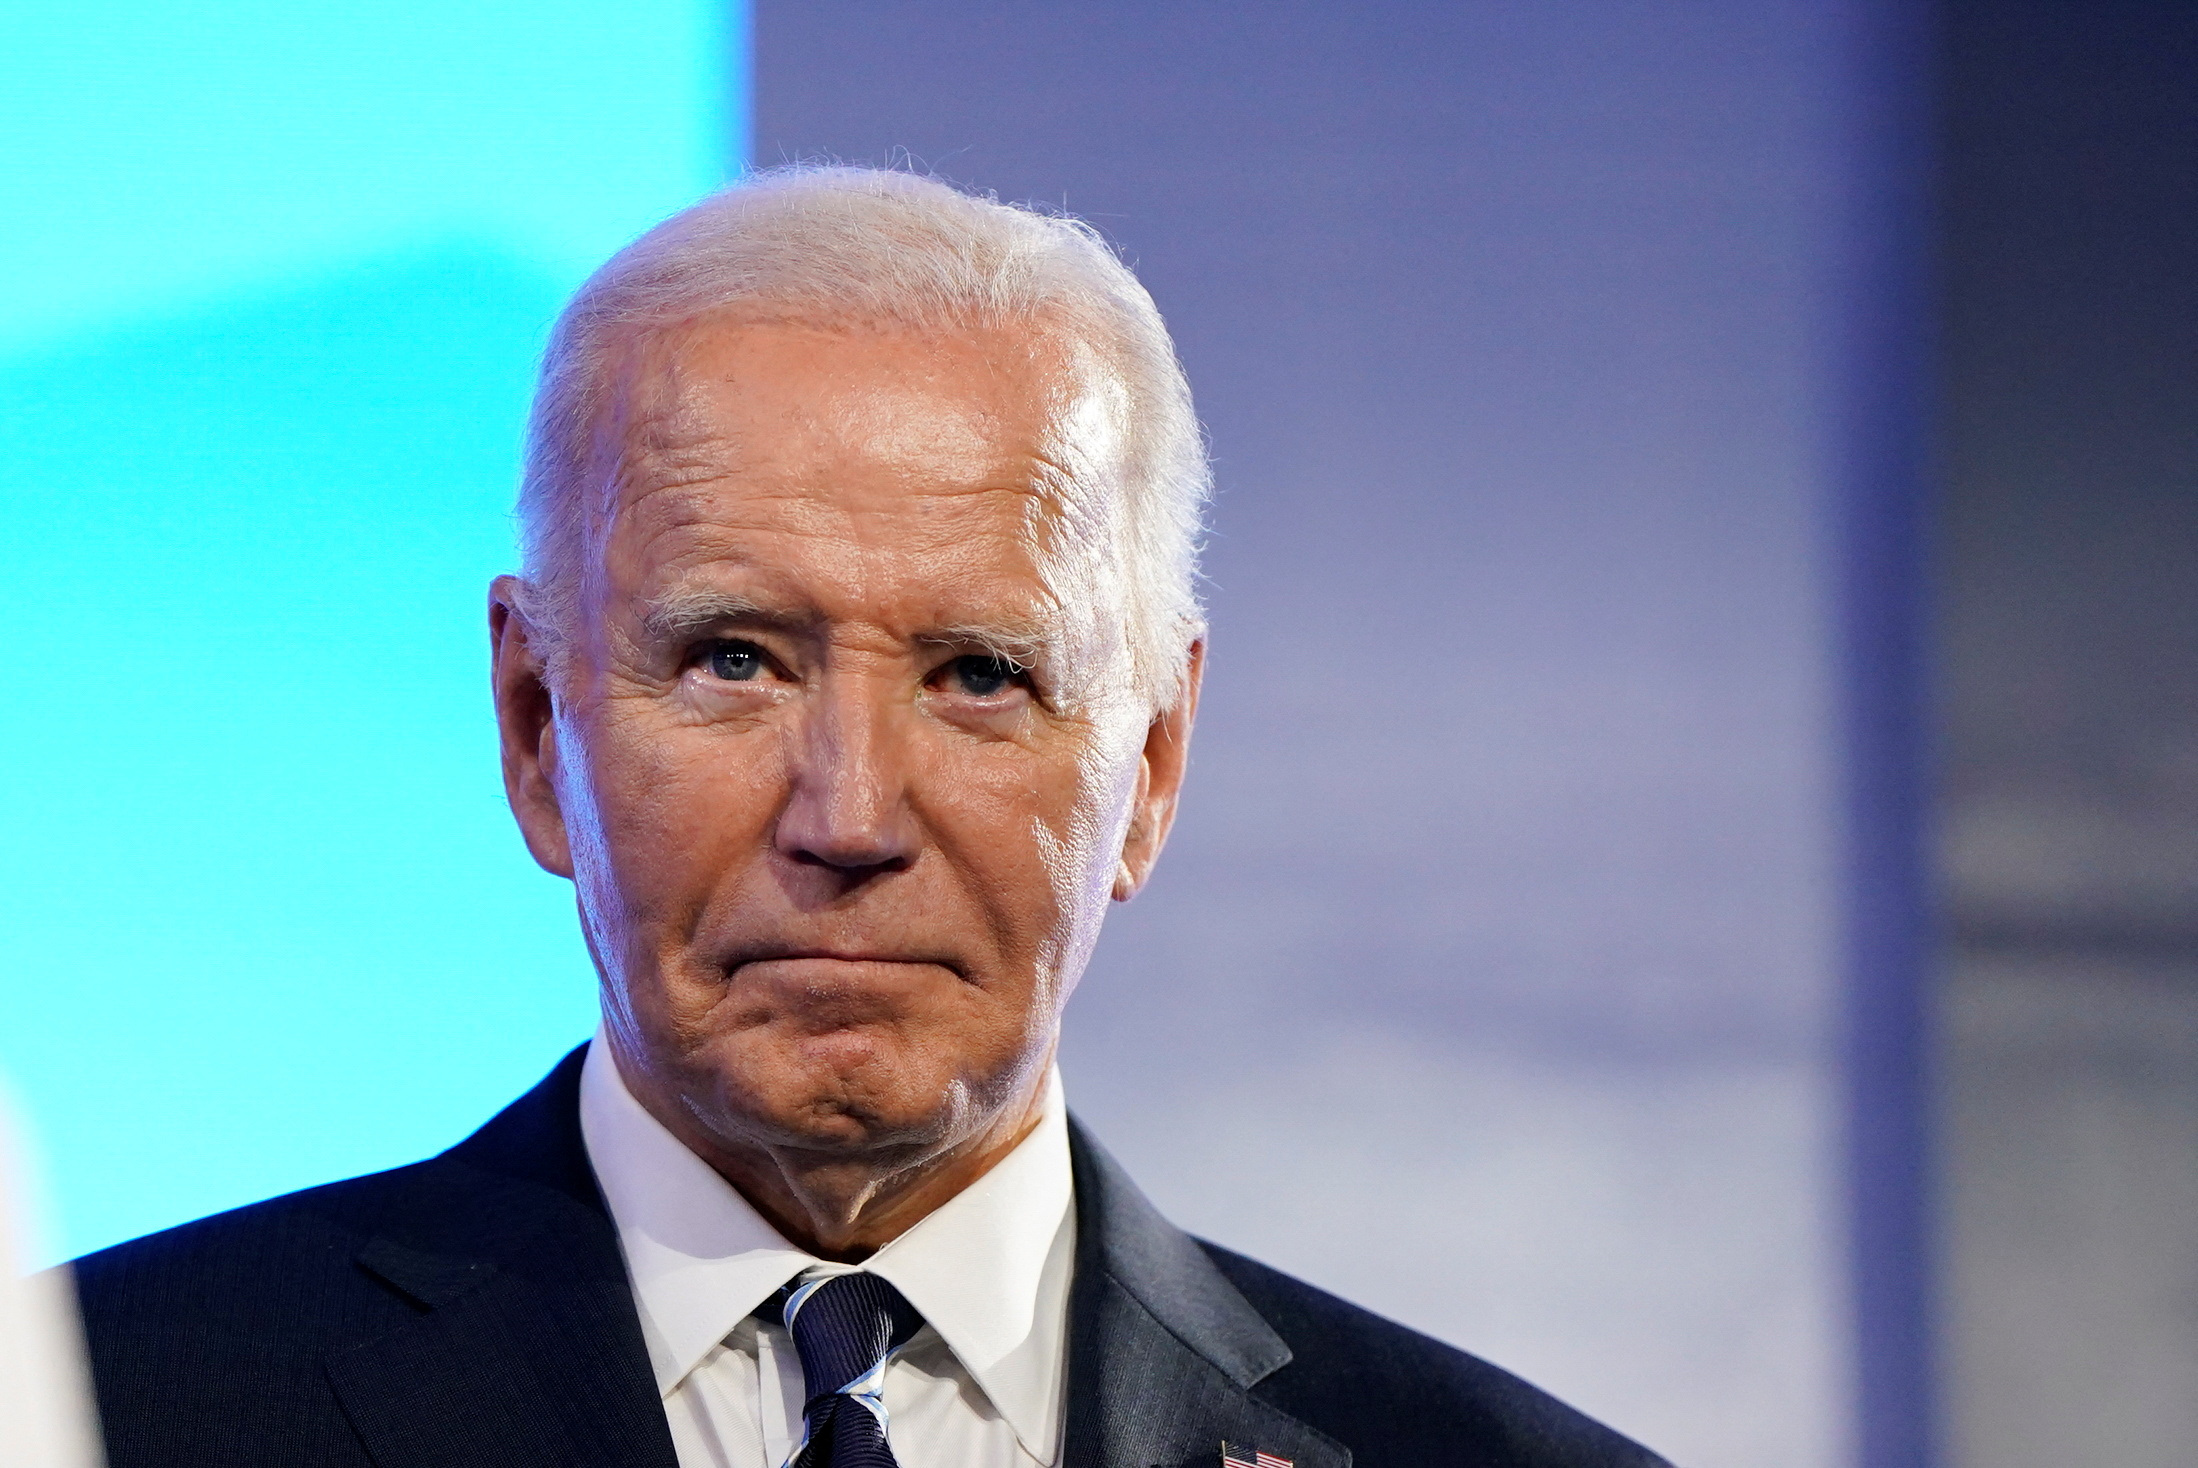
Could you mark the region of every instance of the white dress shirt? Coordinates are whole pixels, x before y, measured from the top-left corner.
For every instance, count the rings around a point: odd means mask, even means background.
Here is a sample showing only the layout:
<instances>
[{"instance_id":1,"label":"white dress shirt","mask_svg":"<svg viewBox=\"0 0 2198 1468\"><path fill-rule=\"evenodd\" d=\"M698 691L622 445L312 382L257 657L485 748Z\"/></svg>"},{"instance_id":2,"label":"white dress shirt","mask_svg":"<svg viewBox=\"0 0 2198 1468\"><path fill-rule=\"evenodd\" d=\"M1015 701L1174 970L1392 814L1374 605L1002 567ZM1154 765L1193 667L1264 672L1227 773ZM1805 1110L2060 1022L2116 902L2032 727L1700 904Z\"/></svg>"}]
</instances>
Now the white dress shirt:
<instances>
[{"instance_id":1,"label":"white dress shirt","mask_svg":"<svg viewBox=\"0 0 2198 1468\"><path fill-rule=\"evenodd\" d=\"M887 1279L927 1322L886 1369L883 1391L889 1443L903 1468L1051 1468L1059 1456L1065 1376L1065 1333L1075 1228L1065 1109L1057 1070L1048 1077L1040 1124L983 1177L857 1267L819 1260L784 1239L740 1194L645 1111L628 1091L600 1034L583 1062L580 1109L586 1149L617 1226L646 1342L681 1468L782 1468L802 1440L803 1373L791 1339L783 1327L754 1320L751 1312L792 1277L864 1270Z\"/></svg>"}]
</instances>

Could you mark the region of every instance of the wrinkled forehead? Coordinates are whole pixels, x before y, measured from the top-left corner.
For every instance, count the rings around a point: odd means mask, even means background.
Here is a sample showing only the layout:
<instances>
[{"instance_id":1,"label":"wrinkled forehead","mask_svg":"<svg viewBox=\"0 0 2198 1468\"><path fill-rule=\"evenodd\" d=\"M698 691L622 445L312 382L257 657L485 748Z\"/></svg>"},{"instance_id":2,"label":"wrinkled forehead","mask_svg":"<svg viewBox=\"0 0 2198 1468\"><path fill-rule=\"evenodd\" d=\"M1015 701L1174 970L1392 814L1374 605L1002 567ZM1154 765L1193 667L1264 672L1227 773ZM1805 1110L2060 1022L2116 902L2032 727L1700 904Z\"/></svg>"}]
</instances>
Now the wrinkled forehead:
<instances>
[{"instance_id":1,"label":"wrinkled forehead","mask_svg":"<svg viewBox=\"0 0 2198 1468\"><path fill-rule=\"evenodd\" d=\"M1034 529L1051 540L1074 540L1073 529L1116 505L1127 438L1127 392L1109 357L1073 332L1037 319L984 327L910 327L748 311L696 317L670 326L628 330L617 344L591 438L603 492L598 513L613 521L643 497L689 482L731 474L807 481L808 490L829 492L834 474L894 475L912 491L1020 486L1030 494Z\"/></svg>"},{"instance_id":2,"label":"wrinkled forehead","mask_svg":"<svg viewBox=\"0 0 2198 1468\"><path fill-rule=\"evenodd\" d=\"M645 571L634 559L707 560L744 526L789 545L808 528L846 540L945 540L930 550L981 575L988 555L1006 581L1036 578L1064 611L1110 605L1119 580L1126 392L1109 360L1070 332L1038 323L940 330L755 315L750 311L631 333L622 346L592 435L600 493L590 527L599 571L628 584Z\"/></svg>"}]
</instances>

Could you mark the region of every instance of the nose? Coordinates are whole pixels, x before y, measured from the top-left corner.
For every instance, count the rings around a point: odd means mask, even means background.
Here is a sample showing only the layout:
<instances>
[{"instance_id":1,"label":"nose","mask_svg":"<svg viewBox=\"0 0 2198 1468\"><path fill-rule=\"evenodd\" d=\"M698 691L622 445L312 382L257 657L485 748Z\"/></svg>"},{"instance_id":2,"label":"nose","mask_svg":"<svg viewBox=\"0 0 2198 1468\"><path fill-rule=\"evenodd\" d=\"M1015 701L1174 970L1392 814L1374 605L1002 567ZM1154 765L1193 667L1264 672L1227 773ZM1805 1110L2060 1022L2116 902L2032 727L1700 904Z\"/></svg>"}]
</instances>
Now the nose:
<instances>
[{"instance_id":1,"label":"nose","mask_svg":"<svg viewBox=\"0 0 2198 1468\"><path fill-rule=\"evenodd\" d=\"M774 830L775 849L798 865L832 870L850 885L909 866L916 855L918 836L908 801L909 756L904 725L886 691L854 676L826 677L790 733L790 791Z\"/></svg>"}]
</instances>

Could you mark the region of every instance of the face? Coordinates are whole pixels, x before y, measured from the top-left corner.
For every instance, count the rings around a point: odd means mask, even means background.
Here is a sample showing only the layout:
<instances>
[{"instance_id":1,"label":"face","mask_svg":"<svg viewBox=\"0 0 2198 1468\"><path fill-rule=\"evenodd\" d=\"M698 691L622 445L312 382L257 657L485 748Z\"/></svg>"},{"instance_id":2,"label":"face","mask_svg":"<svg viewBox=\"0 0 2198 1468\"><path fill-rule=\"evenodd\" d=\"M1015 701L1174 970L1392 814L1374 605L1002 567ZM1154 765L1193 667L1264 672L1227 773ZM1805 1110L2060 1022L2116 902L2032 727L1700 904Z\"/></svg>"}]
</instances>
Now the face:
<instances>
[{"instance_id":1,"label":"face","mask_svg":"<svg viewBox=\"0 0 2198 1468\"><path fill-rule=\"evenodd\" d=\"M941 335L717 321L633 343L602 433L612 497L567 670L553 691L507 582L492 601L507 785L536 859L575 880L584 930L601 975L610 1040L629 1084L693 1146L903 1154L911 1163L977 1135L1034 1094L1107 903L1142 884L1172 817L1196 686L1166 715L1132 696L1119 633L1121 607L1062 490L1108 469L1115 401L1103 369L1033 332Z\"/></svg>"}]
</instances>

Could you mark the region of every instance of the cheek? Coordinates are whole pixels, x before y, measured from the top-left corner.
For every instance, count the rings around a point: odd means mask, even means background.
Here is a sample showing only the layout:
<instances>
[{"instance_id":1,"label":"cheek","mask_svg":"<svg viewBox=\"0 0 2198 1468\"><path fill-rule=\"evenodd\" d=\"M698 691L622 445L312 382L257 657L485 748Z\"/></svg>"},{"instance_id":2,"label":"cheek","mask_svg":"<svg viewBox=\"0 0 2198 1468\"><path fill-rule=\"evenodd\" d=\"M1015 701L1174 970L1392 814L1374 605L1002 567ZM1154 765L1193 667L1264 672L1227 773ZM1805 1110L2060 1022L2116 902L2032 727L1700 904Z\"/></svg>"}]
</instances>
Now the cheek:
<instances>
[{"instance_id":1,"label":"cheek","mask_svg":"<svg viewBox=\"0 0 2198 1468\"><path fill-rule=\"evenodd\" d=\"M1046 938L1040 967L1049 974L1055 1012L1076 986L1096 944L1110 904L1135 782L1135 764L1096 754L1078 762L1047 818L1033 821L1037 848L1052 890L1054 922Z\"/></svg>"},{"instance_id":2,"label":"cheek","mask_svg":"<svg viewBox=\"0 0 2198 1468\"><path fill-rule=\"evenodd\" d=\"M665 728L645 714L624 715L614 705L585 733L589 857L575 856L586 885L600 896L604 912L624 913L629 921L657 923L693 917L727 872L738 867L742 850L755 851L775 804L780 754L773 738L682 727Z\"/></svg>"},{"instance_id":3,"label":"cheek","mask_svg":"<svg viewBox=\"0 0 2198 1468\"><path fill-rule=\"evenodd\" d=\"M1093 739L1075 758L1052 769L1036 791L1035 809L1027 813L1028 829L1035 831L1037 853L1062 914L1087 919L1106 910L1134 793L1137 769L1133 746L1119 739Z\"/></svg>"},{"instance_id":4,"label":"cheek","mask_svg":"<svg viewBox=\"0 0 2198 1468\"><path fill-rule=\"evenodd\" d=\"M910 800L936 864L927 878L919 857L916 886L931 898L969 904L1010 973L1044 968L1079 900L1091 832L1076 762L1056 753L1005 743L977 745L955 737L928 744L914 753Z\"/></svg>"}]
</instances>

